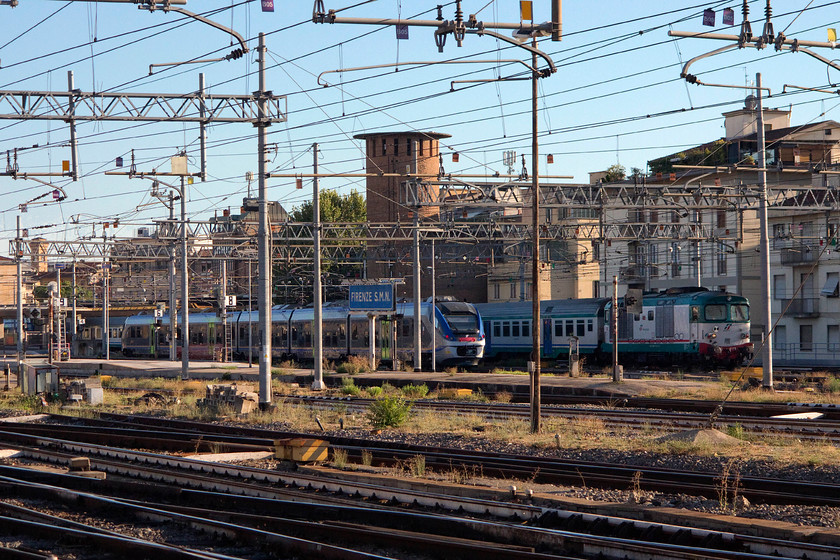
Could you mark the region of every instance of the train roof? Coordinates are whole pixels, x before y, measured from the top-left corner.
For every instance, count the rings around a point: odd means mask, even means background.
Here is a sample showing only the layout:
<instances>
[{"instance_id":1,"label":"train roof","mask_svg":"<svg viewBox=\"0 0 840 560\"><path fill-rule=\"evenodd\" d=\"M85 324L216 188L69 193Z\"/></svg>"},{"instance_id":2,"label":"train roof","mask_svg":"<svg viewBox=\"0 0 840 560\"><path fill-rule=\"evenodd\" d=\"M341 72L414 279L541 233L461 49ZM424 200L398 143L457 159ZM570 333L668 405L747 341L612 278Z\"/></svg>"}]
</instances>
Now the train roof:
<instances>
[{"instance_id":1,"label":"train roof","mask_svg":"<svg viewBox=\"0 0 840 560\"><path fill-rule=\"evenodd\" d=\"M547 300L540 302L540 314L545 317L584 316L596 316L603 311L605 304L609 302L609 298L584 298L582 299ZM532 317L533 311L532 301L522 301L518 302L483 303L475 305L483 319Z\"/></svg>"},{"instance_id":2,"label":"train roof","mask_svg":"<svg viewBox=\"0 0 840 560\"><path fill-rule=\"evenodd\" d=\"M713 291L695 288L694 290L667 290L663 292L655 293L648 293L643 296L644 305L656 305L660 301L664 302L666 301L678 304L689 304L696 303L700 304L719 303L749 303L745 297L727 292Z\"/></svg>"}]
</instances>

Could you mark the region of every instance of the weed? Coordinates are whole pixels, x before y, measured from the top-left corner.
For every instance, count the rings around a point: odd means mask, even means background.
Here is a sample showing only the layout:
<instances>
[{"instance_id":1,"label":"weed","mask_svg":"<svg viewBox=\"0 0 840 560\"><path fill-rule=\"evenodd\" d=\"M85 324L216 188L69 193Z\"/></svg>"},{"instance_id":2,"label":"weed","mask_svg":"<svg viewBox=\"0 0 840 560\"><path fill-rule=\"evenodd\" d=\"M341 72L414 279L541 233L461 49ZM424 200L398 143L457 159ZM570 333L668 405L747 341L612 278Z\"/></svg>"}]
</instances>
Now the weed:
<instances>
[{"instance_id":1,"label":"weed","mask_svg":"<svg viewBox=\"0 0 840 560\"><path fill-rule=\"evenodd\" d=\"M341 392L346 395L357 396L361 393L361 389L355 385L353 378L343 378L342 383Z\"/></svg>"},{"instance_id":2,"label":"weed","mask_svg":"<svg viewBox=\"0 0 840 560\"><path fill-rule=\"evenodd\" d=\"M364 373L370 371L370 365L369 358L361 356L352 355L347 357L347 361L343 362L336 367L336 373L345 373L350 375L354 375L358 373Z\"/></svg>"},{"instance_id":3,"label":"weed","mask_svg":"<svg viewBox=\"0 0 840 560\"><path fill-rule=\"evenodd\" d=\"M495 401L501 403L510 403L512 399L512 393L505 391L498 391L495 395Z\"/></svg>"},{"instance_id":4,"label":"weed","mask_svg":"<svg viewBox=\"0 0 840 560\"><path fill-rule=\"evenodd\" d=\"M457 367L448 367L443 370L446 374L454 376L458 373Z\"/></svg>"},{"instance_id":5,"label":"weed","mask_svg":"<svg viewBox=\"0 0 840 560\"><path fill-rule=\"evenodd\" d=\"M739 422L733 425L727 426L726 433L730 436L741 440L745 440L745 431L743 427Z\"/></svg>"},{"instance_id":6,"label":"weed","mask_svg":"<svg viewBox=\"0 0 840 560\"><path fill-rule=\"evenodd\" d=\"M840 378L832 376L826 380L823 386L823 391L829 393L833 394L840 393Z\"/></svg>"},{"instance_id":7,"label":"weed","mask_svg":"<svg viewBox=\"0 0 840 560\"><path fill-rule=\"evenodd\" d=\"M334 467L339 469L343 469L346 467L348 458L348 453L346 450L338 448L334 448L333 453L332 462Z\"/></svg>"},{"instance_id":8,"label":"weed","mask_svg":"<svg viewBox=\"0 0 840 560\"><path fill-rule=\"evenodd\" d=\"M429 388L425 384L417 385L410 384L402 387L401 390L406 397L410 399L416 399L425 397L429 393Z\"/></svg>"},{"instance_id":9,"label":"weed","mask_svg":"<svg viewBox=\"0 0 840 560\"><path fill-rule=\"evenodd\" d=\"M361 455L361 464L364 466L369 467L372 465L372 461L373 457L371 452L368 450L362 450Z\"/></svg>"},{"instance_id":10,"label":"weed","mask_svg":"<svg viewBox=\"0 0 840 560\"><path fill-rule=\"evenodd\" d=\"M386 397L374 401L369 405L367 417L371 424L375 428L399 427L408 420L411 407L411 403L407 402L401 397Z\"/></svg>"},{"instance_id":11,"label":"weed","mask_svg":"<svg viewBox=\"0 0 840 560\"><path fill-rule=\"evenodd\" d=\"M720 507L722 511L727 511L734 508L735 506L740 484L740 472L736 460L731 459L723 465L720 476L716 480L716 490Z\"/></svg>"},{"instance_id":12,"label":"weed","mask_svg":"<svg viewBox=\"0 0 840 560\"><path fill-rule=\"evenodd\" d=\"M640 483L642 474L641 471L635 471L632 477L631 482L632 487L631 488L633 493L637 496L641 496L641 485Z\"/></svg>"},{"instance_id":13,"label":"weed","mask_svg":"<svg viewBox=\"0 0 840 560\"><path fill-rule=\"evenodd\" d=\"M366 388L366 390L370 397L375 398L377 398L383 394L383 390L382 387L376 386L373 386Z\"/></svg>"},{"instance_id":14,"label":"weed","mask_svg":"<svg viewBox=\"0 0 840 560\"><path fill-rule=\"evenodd\" d=\"M389 383L388 382L384 382L381 386L382 394L385 395L392 395L398 393L398 389Z\"/></svg>"},{"instance_id":15,"label":"weed","mask_svg":"<svg viewBox=\"0 0 840 560\"><path fill-rule=\"evenodd\" d=\"M411 474L416 477L423 477L426 472L426 461L425 456L421 455L413 455L409 460L409 465Z\"/></svg>"}]
</instances>

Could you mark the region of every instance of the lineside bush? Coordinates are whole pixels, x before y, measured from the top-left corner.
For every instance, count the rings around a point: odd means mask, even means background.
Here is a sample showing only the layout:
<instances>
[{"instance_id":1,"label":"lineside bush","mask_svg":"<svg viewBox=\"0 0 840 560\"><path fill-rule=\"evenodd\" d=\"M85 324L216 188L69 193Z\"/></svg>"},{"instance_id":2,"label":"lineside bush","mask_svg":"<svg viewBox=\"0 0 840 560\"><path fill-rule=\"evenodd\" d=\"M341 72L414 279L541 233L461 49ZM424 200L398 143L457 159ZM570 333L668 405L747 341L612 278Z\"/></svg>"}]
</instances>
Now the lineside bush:
<instances>
[{"instance_id":1,"label":"lineside bush","mask_svg":"<svg viewBox=\"0 0 840 560\"><path fill-rule=\"evenodd\" d=\"M376 428L398 427L405 423L408 419L410 411L412 405L402 397L383 397L385 398L375 400L369 405L367 417L372 426Z\"/></svg>"}]
</instances>

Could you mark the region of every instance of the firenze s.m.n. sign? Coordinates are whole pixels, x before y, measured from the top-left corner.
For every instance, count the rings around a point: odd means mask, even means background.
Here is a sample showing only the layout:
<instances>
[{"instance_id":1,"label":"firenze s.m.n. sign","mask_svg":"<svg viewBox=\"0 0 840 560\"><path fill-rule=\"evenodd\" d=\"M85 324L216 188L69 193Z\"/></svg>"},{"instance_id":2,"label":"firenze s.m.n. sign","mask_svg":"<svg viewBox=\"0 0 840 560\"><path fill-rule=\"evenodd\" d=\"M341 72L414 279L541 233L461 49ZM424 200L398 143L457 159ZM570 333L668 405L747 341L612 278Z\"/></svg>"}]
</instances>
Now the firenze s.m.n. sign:
<instances>
[{"instance_id":1,"label":"firenze s.m.n. sign","mask_svg":"<svg viewBox=\"0 0 840 560\"><path fill-rule=\"evenodd\" d=\"M395 309L394 290L393 284L378 284L374 285L353 285L349 286L349 306L350 310L364 311L392 311Z\"/></svg>"}]
</instances>

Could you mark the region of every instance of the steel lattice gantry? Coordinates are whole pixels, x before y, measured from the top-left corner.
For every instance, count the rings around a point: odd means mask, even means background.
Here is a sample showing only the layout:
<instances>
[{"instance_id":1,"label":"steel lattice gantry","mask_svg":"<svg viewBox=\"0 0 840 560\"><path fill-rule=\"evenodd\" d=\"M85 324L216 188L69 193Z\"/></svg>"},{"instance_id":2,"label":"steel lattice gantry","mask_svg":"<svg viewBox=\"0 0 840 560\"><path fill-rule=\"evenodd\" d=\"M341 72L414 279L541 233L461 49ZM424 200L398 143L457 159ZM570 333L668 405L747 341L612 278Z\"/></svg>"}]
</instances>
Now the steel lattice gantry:
<instances>
[{"instance_id":1,"label":"steel lattice gantry","mask_svg":"<svg viewBox=\"0 0 840 560\"><path fill-rule=\"evenodd\" d=\"M259 119L258 107L259 101L265 101L268 109L265 122L270 123L284 122L286 118L286 97L265 92L261 98L260 91L250 95L228 95L195 93L185 94L99 93L82 92L77 90L64 92L14 91L0 90L0 119L27 120L185 122L253 123Z\"/></svg>"}]
</instances>

